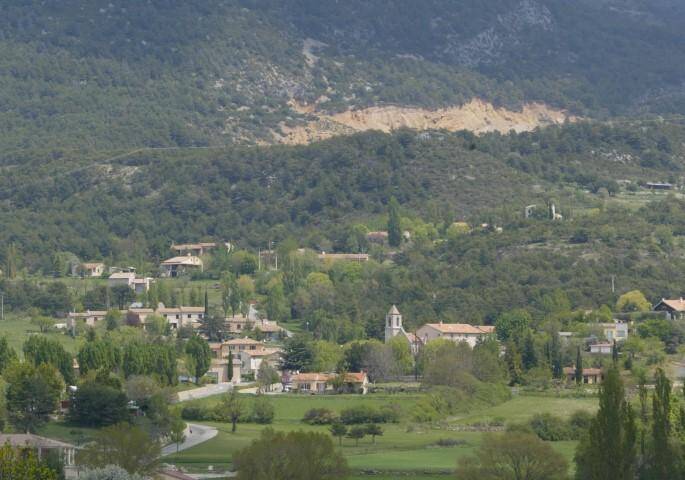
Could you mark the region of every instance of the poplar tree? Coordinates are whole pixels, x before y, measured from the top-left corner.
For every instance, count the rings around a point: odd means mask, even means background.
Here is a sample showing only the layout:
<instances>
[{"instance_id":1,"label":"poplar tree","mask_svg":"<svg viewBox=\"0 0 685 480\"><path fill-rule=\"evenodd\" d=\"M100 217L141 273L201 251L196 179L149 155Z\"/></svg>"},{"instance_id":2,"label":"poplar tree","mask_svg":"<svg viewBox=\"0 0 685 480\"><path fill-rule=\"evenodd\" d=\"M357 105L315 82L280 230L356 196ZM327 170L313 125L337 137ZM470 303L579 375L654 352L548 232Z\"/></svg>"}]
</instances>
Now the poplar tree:
<instances>
[{"instance_id":1,"label":"poplar tree","mask_svg":"<svg viewBox=\"0 0 685 480\"><path fill-rule=\"evenodd\" d=\"M671 391L671 383L664 373L663 369L658 368L656 372L655 381L655 388L652 399L652 415L653 419L652 424L652 445L651 464L649 468L649 478L656 480L657 479L677 478L676 463L676 455L669 441L669 437L671 429L670 421Z\"/></svg>"},{"instance_id":2,"label":"poplar tree","mask_svg":"<svg viewBox=\"0 0 685 480\"><path fill-rule=\"evenodd\" d=\"M576 467L576 479L581 480L634 480L637 454L636 447L637 431L635 421L635 416L632 408L625 398L624 388L617 368L613 365L608 371L599 393L599 409L591 425L587 436L583 438L578 446L575 457Z\"/></svg>"}]
</instances>

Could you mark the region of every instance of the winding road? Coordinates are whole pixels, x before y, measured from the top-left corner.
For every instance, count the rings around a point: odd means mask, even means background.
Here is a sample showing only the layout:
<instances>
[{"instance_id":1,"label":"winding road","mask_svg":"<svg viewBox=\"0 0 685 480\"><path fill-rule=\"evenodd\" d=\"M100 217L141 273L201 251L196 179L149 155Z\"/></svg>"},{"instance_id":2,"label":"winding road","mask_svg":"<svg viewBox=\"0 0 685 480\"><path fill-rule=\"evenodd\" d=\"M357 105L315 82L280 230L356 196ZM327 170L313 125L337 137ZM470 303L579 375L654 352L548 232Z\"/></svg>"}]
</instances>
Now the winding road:
<instances>
[{"instance_id":1,"label":"winding road","mask_svg":"<svg viewBox=\"0 0 685 480\"><path fill-rule=\"evenodd\" d=\"M165 446L162 450L162 456L166 456L174 454L178 451L182 451L188 449L205 442L215 437L218 433L217 429L209 426L189 423L186 427L185 434L186 437L184 441L179 444L173 443Z\"/></svg>"}]
</instances>

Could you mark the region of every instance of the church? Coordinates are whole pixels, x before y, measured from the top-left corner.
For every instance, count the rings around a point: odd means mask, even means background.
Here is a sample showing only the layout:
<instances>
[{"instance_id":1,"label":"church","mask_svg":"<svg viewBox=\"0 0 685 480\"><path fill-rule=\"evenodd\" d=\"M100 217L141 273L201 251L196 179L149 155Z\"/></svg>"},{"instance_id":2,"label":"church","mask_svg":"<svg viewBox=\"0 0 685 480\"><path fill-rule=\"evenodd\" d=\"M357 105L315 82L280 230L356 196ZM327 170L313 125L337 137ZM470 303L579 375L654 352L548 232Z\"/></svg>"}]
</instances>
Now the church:
<instances>
[{"instance_id":1,"label":"church","mask_svg":"<svg viewBox=\"0 0 685 480\"><path fill-rule=\"evenodd\" d=\"M479 340L495 333L495 326L476 326L468 324L458 323L455 324L442 322L425 324L415 331L417 333L406 332L403 327L402 322L402 316L396 306L392 305L386 316L385 323L385 343L398 336L406 339L410 346L413 353L417 353L421 346L433 340L440 338L444 338L456 342L466 342L473 348Z\"/></svg>"}]
</instances>

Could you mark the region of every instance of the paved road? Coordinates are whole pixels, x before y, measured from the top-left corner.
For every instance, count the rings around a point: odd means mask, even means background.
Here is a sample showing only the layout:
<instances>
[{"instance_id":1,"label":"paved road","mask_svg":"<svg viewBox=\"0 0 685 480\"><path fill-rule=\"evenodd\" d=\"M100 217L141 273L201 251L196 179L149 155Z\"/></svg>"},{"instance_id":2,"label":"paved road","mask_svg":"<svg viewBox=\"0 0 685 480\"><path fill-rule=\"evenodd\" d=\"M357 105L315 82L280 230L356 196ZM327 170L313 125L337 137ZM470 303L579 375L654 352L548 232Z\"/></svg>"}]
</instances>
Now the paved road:
<instances>
[{"instance_id":1,"label":"paved road","mask_svg":"<svg viewBox=\"0 0 685 480\"><path fill-rule=\"evenodd\" d=\"M202 398L228 392L232 387L232 383L221 383L217 384L211 384L190 390L182 391L177 394L179 402Z\"/></svg>"},{"instance_id":2,"label":"paved road","mask_svg":"<svg viewBox=\"0 0 685 480\"><path fill-rule=\"evenodd\" d=\"M187 424L185 432L186 439L178 445L175 443L163 447L162 452L162 456L172 455L178 451L182 451L203 443L215 437L218 432L216 428L197 424Z\"/></svg>"}]
</instances>

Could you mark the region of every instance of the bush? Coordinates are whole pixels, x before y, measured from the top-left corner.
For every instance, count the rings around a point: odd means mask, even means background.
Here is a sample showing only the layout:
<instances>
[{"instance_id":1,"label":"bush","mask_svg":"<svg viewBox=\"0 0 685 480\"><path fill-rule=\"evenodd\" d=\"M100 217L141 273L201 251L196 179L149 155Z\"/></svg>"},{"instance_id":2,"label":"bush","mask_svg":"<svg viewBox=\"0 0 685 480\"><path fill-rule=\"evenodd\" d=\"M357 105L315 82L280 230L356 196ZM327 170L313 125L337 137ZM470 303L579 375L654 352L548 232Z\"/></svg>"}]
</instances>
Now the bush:
<instances>
[{"instance_id":1,"label":"bush","mask_svg":"<svg viewBox=\"0 0 685 480\"><path fill-rule=\"evenodd\" d=\"M381 409L365 405L360 405L341 410L340 419L342 423L348 425L355 424L378 423L398 422L400 414L397 406L388 406Z\"/></svg>"},{"instance_id":2,"label":"bush","mask_svg":"<svg viewBox=\"0 0 685 480\"><path fill-rule=\"evenodd\" d=\"M327 425L335 423L338 419L335 413L329 409L323 408L314 408L307 411L304 416L302 422L312 425Z\"/></svg>"},{"instance_id":3,"label":"bush","mask_svg":"<svg viewBox=\"0 0 685 480\"><path fill-rule=\"evenodd\" d=\"M579 439L584 433L588 431L592 423L593 415L586 411L582 410L577 410L579 411L574 412L569 420L569 425L572 435L573 440Z\"/></svg>"},{"instance_id":4,"label":"bush","mask_svg":"<svg viewBox=\"0 0 685 480\"><path fill-rule=\"evenodd\" d=\"M538 414L533 416L529 423L532 430L540 439L547 441L551 441L570 440L572 436L571 428L564 420L548 413Z\"/></svg>"},{"instance_id":5,"label":"bush","mask_svg":"<svg viewBox=\"0 0 685 480\"><path fill-rule=\"evenodd\" d=\"M469 445L467 444L469 443L464 440L455 439L449 438L442 438L437 440L434 444L435 446L442 447L449 447L460 446Z\"/></svg>"},{"instance_id":6,"label":"bush","mask_svg":"<svg viewBox=\"0 0 685 480\"><path fill-rule=\"evenodd\" d=\"M181 415L182 419L192 421L197 421L210 420L210 411L206 408L199 406L185 406L181 411Z\"/></svg>"},{"instance_id":7,"label":"bush","mask_svg":"<svg viewBox=\"0 0 685 480\"><path fill-rule=\"evenodd\" d=\"M262 424L272 424L275 414L275 410L273 405L268 398L260 394L256 399L253 405L252 412L252 419L255 423Z\"/></svg>"}]
</instances>

